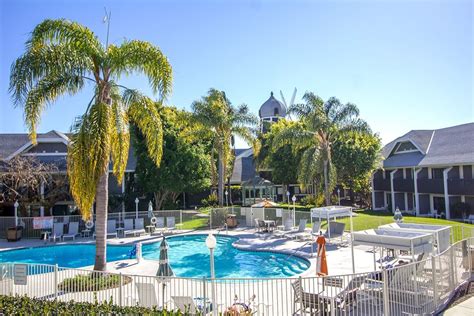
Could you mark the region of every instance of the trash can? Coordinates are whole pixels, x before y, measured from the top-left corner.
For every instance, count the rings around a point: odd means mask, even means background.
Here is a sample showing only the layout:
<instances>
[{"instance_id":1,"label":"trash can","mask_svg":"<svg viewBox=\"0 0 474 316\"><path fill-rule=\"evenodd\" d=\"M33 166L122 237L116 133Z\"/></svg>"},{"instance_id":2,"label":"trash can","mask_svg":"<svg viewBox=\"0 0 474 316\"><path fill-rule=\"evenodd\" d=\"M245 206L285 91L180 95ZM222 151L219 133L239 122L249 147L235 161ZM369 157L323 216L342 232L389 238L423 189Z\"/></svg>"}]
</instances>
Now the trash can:
<instances>
[{"instance_id":1,"label":"trash can","mask_svg":"<svg viewBox=\"0 0 474 316\"><path fill-rule=\"evenodd\" d=\"M233 228L237 227L238 223L237 224L237 219L235 214L228 214L226 218L226 223L228 228Z\"/></svg>"},{"instance_id":2,"label":"trash can","mask_svg":"<svg viewBox=\"0 0 474 316\"><path fill-rule=\"evenodd\" d=\"M23 227L21 226L17 226L15 227L11 227L7 229L7 241L17 241L21 239L22 237L22 231Z\"/></svg>"}]
</instances>

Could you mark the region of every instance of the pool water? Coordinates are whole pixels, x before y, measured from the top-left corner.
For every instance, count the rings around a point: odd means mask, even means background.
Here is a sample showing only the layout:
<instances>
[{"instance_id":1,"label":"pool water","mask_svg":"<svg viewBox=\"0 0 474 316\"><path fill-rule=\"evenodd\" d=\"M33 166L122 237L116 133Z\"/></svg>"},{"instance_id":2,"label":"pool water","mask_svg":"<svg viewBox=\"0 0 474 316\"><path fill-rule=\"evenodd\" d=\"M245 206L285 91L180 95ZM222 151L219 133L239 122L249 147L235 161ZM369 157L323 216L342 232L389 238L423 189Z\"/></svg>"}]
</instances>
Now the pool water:
<instances>
[{"instance_id":1,"label":"pool water","mask_svg":"<svg viewBox=\"0 0 474 316\"><path fill-rule=\"evenodd\" d=\"M239 250L233 247L232 243L236 241L235 237L217 236L217 245L214 251L216 278L265 277L290 277L304 272L309 266L309 262L301 258L284 254L268 252L256 252ZM0 262L11 262L57 264L61 267L76 268L93 265L95 254L95 245L56 245L52 246L29 248L0 252ZM205 245L206 234L177 236L167 238L169 246L168 254L171 267L176 276L187 277L210 277L210 262L209 251ZM125 246L107 245L107 262L128 259L132 246ZM144 259L158 260L161 241L142 245L142 251Z\"/></svg>"}]
</instances>

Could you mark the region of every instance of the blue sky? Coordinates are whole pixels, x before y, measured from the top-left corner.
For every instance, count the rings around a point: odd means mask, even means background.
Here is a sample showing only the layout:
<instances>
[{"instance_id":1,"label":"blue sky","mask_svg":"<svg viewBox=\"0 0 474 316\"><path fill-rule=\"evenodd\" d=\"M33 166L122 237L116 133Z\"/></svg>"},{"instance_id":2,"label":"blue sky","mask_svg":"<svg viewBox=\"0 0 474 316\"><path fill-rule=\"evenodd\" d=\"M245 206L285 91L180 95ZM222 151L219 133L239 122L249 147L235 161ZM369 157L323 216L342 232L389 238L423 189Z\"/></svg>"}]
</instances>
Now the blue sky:
<instances>
[{"instance_id":1,"label":"blue sky","mask_svg":"<svg viewBox=\"0 0 474 316\"><path fill-rule=\"evenodd\" d=\"M325 99L335 96L346 102L353 102L359 106L361 115L382 138L384 143L412 129L432 129L474 121L473 74L473 5L471 0L415 1L215 1L130 1L2 0L0 6L0 132L25 132L21 109L14 109L8 92L9 70L11 64L24 50L24 43L34 26L46 18L65 18L77 21L89 27L105 42L106 27L102 22L105 7L112 11L110 42L118 44L126 38L146 40L158 45L171 61L174 73L173 93L168 103L188 110L192 102L205 94L210 87L224 90L234 104L246 103L255 113L273 90L278 97L281 89L289 99L294 87L298 88L297 103L305 91L313 91ZM89 90L79 95L62 98L44 113L38 130L45 131L53 129L68 131L75 116L83 113L90 98ZM143 77L135 76L122 80L125 85L151 93Z\"/></svg>"}]
</instances>

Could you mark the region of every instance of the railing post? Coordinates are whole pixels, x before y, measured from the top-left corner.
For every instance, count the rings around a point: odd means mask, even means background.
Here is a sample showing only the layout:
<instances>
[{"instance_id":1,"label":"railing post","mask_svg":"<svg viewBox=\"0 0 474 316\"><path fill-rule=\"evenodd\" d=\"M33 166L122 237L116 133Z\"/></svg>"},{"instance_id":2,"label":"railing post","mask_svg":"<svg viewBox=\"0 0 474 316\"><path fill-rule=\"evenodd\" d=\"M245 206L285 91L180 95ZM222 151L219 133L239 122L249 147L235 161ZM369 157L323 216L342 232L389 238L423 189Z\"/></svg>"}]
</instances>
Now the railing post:
<instances>
[{"instance_id":1,"label":"railing post","mask_svg":"<svg viewBox=\"0 0 474 316\"><path fill-rule=\"evenodd\" d=\"M123 306L122 300L123 298L123 291L122 287L123 281L122 273L120 273L119 276L119 306Z\"/></svg>"},{"instance_id":2,"label":"railing post","mask_svg":"<svg viewBox=\"0 0 474 316\"><path fill-rule=\"evenodd\" d=\"M436 257L434 256L431 257L432 273L433 292L434 309L432 310L437 310L438 304L438 291L437 284L438 286L437 280L436 261Z\"/></svg>"},{"instance_id":3,"label":"railing post","mask_svg":"<svg viewBox=\"0 0 474 316\"><path fill-rule=\"evenodd\" d=\"M468 261L468 266L469 270L468 272L470 276L472 276L473 266L472 267L472 262L473 258L472 258L471 241L474 239L472 238L468 238L467 241L467 251L468 257L467 255Z\"/></svg>"},{"instance_id":4,"label":"railing post","mask_svg":"<svg viewBox=\"0 0 474 316\"><path fill-rule=\"evenodd\" d=\"M56 301L58 294L58 264L55 264L54 267L54 297Z\"/></svg>"},{"instance_id":5,"label":"railing post","mask_svg":"<svg viewBox=\"0 0 474 316\"><path fill-rule=\"evenodd\" d=\"M389 296L388 289L388 282L389 278L388 276L388 272L386 269L382 269L383 291L383 300L384 312L384 316L389 316L390 314Z\"/></svg>"},{"instance_id":6,"label":"railing post","mask_svg":"<svg viewBox=\"0 0 474 316\"><path fill-rule=\"evenodd\" d=\"M300 291L299 295L300 311L300 315L303 315L304 311L303 300L303 287L302 278L303 277L299 276Z\"/></svg>"},{"instance_id":7,"label":"railing post","mask_svg":"<svg viewBox=\"0 0 474 316\"><path fill-rule=\"evenodd\" d=\"M452 291L453 290L455 286L454 277L454 268L453 245L451 245L449 252L450 252L449 259L449 271L450 279L449 277L450 285L450 291Z\"/></svg>"},{"instance_id":8,"label":"railing post","mask_svg":"<svg viewBox=\"0 0 474 316\"><path fill-rule=\"evenodd\" d=\"M207 291L206 282L206 277L203 277L203 308L204 314L207 310L207 300L206 289ZM215 304L215 302L213 302L210 304ZM181 311L183 312L184 315L185 313L185 311ZM214 308L214 306L211 307Z\"/></svg>"}]
</instances>

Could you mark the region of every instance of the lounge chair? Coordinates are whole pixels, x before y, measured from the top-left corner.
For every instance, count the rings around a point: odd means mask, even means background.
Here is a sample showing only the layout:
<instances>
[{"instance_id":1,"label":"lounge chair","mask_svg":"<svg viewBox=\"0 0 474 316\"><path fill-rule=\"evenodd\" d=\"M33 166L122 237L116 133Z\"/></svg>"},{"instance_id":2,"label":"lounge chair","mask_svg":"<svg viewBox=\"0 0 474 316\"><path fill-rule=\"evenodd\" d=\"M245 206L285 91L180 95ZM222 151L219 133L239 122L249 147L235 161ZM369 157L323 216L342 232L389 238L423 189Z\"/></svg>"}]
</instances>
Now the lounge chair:
<instances>
[{"instance_id":1,"label":"lounge chair","mask_svg":"<svg viewBox=\"0 0 474 316\"><path fill-rule=\"evenodd\" d=\"M146 283L136 282L135 284L137 289L138 295L138 304L143 307L149 308L153 308L154 306L158 306L158 299L156 291L155 285L151 283Z\"/></svg>"},{"instance_id":2,"label":"lounge chair","mask_svg":"<svg viewBox=\"0 0 474 316\"><path fill-rule=\"evenodd\" d=\"M165 226L165 218L163 217L157 217L156 220L155 228L152 234L155 235L159 235L167 231L167 229Z\"/></svg>"},{"instance_id":3,"label":"lounge chair","mask_svg":"<svg viewBox=\"0 0 474 316\"><path fill-rule=\"evenodd\" d=\"M139 219L135 219L135 230L134 228L135 235L147 234L146 233L146 231L144 227L144 219L142 218L137 218Z\"/></svg>"},{"instance_id":4,"label":"lounge chair","mask_svg":"<svg viewBox=\"0 0 474 316\"><path fill-rule=\"evenodd\" d=\"M314 221L311 230L305 229L305 231L304 232L295 234L295 238L298 240L309 240L314 236L315 236L319 235L321 224L321 222L317 221L315 223Z\"/></svg>"},{"instance_id":5,"label":"lounge chair","mask_svg":"<svg viewBox=\"0 0 474 316\"><path fill-rule=\"evenodd\" d=\"M336 221L331 221L329 222L329 226L328 228L324 234L325 238L330 239L340 237L342 243L343 239L342 238L344 233L345 225L344 223L334 222Z\"/></svg>"},{"instance_id":6,"label":"lounge chair","mask_svg":"<svg viewBox=\"0 0 474 316\"><path fill-rule=\"evenodd\" d=\"M287 219L284 223L283 230L278 229L273 231L273 235L277 237L284 237L285 234L291 231L292 227L292 221L291 219Z\"/></svg>"},{"instance_id":7,"label":"lounge chair","mask_svg":"<svg viewBox=\"0 0 474 316\"><path fill-rule=\"evenodd\" d=\"M124 222L124 227L123 236L126 237L128 236L126 235L135 235L133 223L133 219L125 219Z\"/></svg>"},{"instance_id":8,"label":"lounge chair","mask_svg":"<svg viewBox=\"0 0 474 316\"><path fill-rule=\"evenodd\" d=\"M353 304L356 302L357 293L359 289L368 277L364 273L364 275L355 276L351 280L347 286L343 291L338 294L336 299L337 309L342 312L347 314L350 313L355 306L357 306Z\"/></svg>"},{"instance_id":9,"label":"lounge chair","mask_svg":"<svg viewBox=\"0 0 474 316\"><path fill-rule=\"evenodd\" d=\"M257 218L254 219L256 232L262 232L265 228L265 223L261 220Z\"/></svg>"},{"instance_id":10,"label":"lounge chair","mask_svg":"<svg viewBox=\"0 0 474 316\"><path fill-rule=\"evenodd\" d=\"M166 227L168 232L169 231L171 232L176 229L175 218L176 217L167 217L166 220L167 227Z\"/></svg>"},{"instance_id":11,"label":"lounge chair","mask_svg":"<svg viewBox=\"0 0 474 316\"><path fill-rule=\"evenodd\" d=\"M300 219L299 225L297 229L298 230L291 230L291 231L286 233L284 236L288 238L296 238L297 235L301 233L304 233L306 228L306 224L307 220L305 219Z\"/></svg>"},{"instance_id":12,"label":"lounge chair","mask_svg":"<svg viewBox=\"0 0 474 316\"><path fill-rule=\"evenodd\" d=\"M316 293L304 292L300 279L299 279L292 283L292 287L294 292L293 305L293 315L301 315L305 314L309 312L310 315L315 315L320 313L320 308L319 295ZM300 304L300 308L296 309L297 304Z\"/></svg>"},{"instance_id":13,"label":"lounge chair","mask_svg":"<svg viewBox=\"0 0 474 316\"><path fill-rule=\"evenodd\" d=\"M107 223L107 230L106 237L107 237L111 236L116 238L118 237L116 225L116 220L108 220ZM95 229L95 231L93 234L93 238L96 238L96 233L97 229Z\"/></svg>"},{"instance_id":14,"label":"lounge chair","mask_svg":"<svg viewBox=\"0 0 474 316\"><path fill-rule=\"evenodd\" d=\"M63 235L63 240L65 240L67 238L71 238L75 241L75 237L79 234L78 229L79 231L79 222L70 222L68 228L68 233Z\"/></svg>"},{"instance_id":15,"label":"lounge chair","mask_svg":"<svg viewBox=\"0 0 474 316\"><path fill-rule=\"evenodd\" d=\"M64 230L64 223L62 222L57 222L59 223L54 223L53 228L53 230L49 238L50 242L52 240L56 241L56 239L57 239L61 240Z\"/></svg>"},{"instance_id":16,"label":"lounge chair","mask_svg":"<svg viewBox=\"0 0 474 316\"><path fill-rule=\"evenodd\" d=\"M463 221L467 223L474 224L474 214L472 214L468 216L469 217L463 220Z\"/></svg>"},{"instance_id":17,"label":"lounge chair","mask_svg":"<svg viewBox=\"0 0 474 316\"><path fill-rule=\"evenodd\" d=\"M192 297L188 296L173 296L171 297L174 302L176 308L184 315L206 315L211 312L213 307L212 303L206 304L206 308L205 312L203 306L198 306Z\"/></svg>"}]
</instances>

